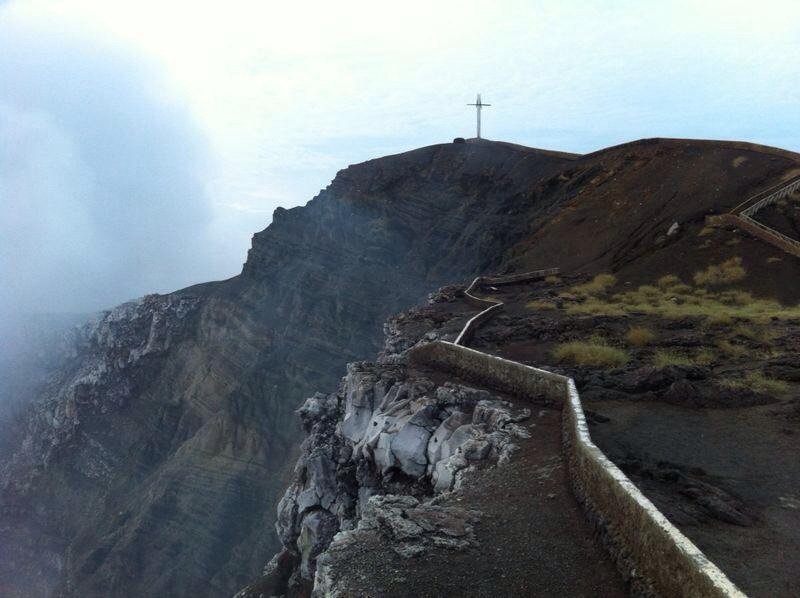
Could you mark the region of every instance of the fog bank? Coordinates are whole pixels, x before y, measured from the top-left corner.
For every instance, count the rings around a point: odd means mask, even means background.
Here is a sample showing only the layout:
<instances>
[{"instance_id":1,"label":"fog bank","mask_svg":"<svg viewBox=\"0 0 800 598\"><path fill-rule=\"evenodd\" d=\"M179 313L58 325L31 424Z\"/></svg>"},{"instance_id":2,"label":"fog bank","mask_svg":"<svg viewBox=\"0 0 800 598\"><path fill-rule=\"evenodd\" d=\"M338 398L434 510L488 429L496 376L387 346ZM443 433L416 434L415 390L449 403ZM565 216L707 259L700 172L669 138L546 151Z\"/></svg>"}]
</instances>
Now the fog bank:
<instances>
[{"instance_id":1,"label":"fog bank","mask_svg":"<svg viewBox=\"0 0 800 598\"><path fill-rule=\"evenodd\" d=\"M0 325L28 312L89 312L150 292L170 290L203 280L210 254L208 228L211 215L205 180L212 166L205 141L186 108L166 86L153 66L107 41L79 32L24 21L0 6L0 282Z\"/></svg>"}]
</instances>

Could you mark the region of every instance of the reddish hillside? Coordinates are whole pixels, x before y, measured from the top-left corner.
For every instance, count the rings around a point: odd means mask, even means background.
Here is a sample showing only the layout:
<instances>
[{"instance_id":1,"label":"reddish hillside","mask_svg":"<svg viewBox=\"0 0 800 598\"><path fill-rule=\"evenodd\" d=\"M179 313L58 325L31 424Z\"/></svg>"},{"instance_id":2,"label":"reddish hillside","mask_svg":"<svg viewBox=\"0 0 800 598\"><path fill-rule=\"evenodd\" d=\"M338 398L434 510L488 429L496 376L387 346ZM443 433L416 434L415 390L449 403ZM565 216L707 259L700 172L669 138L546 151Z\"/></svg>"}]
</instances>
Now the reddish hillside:
<instances>
[{"instance_id":1,"label":"reddish hillside","mask_svg":"<svg viewBox=\"0 0 800 598\"><path fill-rule=\"evenodd\" d=\"M740 255L748 272L760 272L758 277L741 283L757 293L794 301L800 298L800 289L787 288L781 281L800 274L800 261L790 258L767 244L736 232L703 230L705 216L729 211L750 195L800 172L800 155L773 148L737 142L650 139L629 143L583 156L567 164L564 169L531 188L528 200L532 205L548 205L546 212L532 211L528 232L510 253L513 267L520 270L559 266L565 271L597 272L612 271L628 282L641 283L664 274L675 274L685 278L712 263ZM667 232L674 223L678 224L676 233L668 237Z\"/></svg>"}]
</instances>

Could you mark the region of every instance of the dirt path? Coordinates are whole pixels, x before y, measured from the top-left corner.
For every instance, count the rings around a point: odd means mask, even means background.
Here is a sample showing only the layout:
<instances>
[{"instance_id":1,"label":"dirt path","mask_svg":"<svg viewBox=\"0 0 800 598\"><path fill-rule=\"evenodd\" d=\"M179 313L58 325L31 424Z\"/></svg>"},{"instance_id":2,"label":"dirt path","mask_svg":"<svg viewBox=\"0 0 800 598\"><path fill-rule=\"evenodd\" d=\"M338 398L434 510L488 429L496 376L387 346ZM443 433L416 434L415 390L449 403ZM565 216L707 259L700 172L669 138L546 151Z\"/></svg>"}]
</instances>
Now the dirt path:
<instances>
[{"instance_id":1,"label":"dirt path","mask_svg":"<svg viewBox=\"0 0 800 598\"><path fill-rule=\"evenodd\" d=\"M800 432L797 422L786 418L786 407L778 404L736 409L697 410L659 403L637 403L622 401L595 402L587 407L610 420L592 425L591 432L598 446L608 454L679 528L746 593L753 597L800 596L800 459Z\"/></svg>"},{"instance_id":2,"label":"dirt path","mask_svg":"<svg viewBox=\"0 0 800 598\"><path fill-rule=\"evenodd\" d=\"M593 533L572 493L561 453L561 411L518 402L517 407L530 407L534 416L525 424L530 426L531 438L521 443L521 449L507 466L486 468L474 473L462 489L444 500L440 504L475 509L483 513L475 527L478 546L465 552L454 552L441 549L406 560L384 546L365 547L349 564L352 596L425 596L494 597L527 596L614 597L627 595L625 585L609 556Z\"/></svg>"}]
</instances>

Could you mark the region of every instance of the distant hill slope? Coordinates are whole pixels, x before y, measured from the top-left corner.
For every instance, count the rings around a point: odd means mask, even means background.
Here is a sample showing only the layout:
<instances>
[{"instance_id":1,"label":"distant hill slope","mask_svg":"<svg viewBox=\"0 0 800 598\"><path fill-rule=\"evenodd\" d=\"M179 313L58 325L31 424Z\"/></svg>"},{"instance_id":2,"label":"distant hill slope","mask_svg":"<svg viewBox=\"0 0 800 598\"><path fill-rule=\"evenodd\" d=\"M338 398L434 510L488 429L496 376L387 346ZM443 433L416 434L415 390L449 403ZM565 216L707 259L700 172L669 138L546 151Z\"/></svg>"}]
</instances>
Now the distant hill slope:
<instances>
[{"instance_id":1,"label":"distant hill slope","mask_svg":"<svg viewBox=\"0 0 800 598\"><path fill-rule=\"evenodd\" d=\"M750 280L754 292L791 301L800 300L800 287L782 284L785 277L798 275L798 260L788 259L766 265L766 260L780 251L745 235L731 234L721 243L704 236L705 216L726 212L757 191L800 173L800 155L783 150L742 142L648 139L621 145L577 158L564 169L538 185L531 192L527 234L509 253L509 264L521 270L558 265L565 271L601 272L612 271L635 283L651 280L654 274L673 274L690 278L695 271L732 255L741 256L748 270L762 275ZM534 215L534 207L537 203L552 206L546 214ZM667 236L669 230L677 222L676 234Z\"/></svg>"}]
</instances>

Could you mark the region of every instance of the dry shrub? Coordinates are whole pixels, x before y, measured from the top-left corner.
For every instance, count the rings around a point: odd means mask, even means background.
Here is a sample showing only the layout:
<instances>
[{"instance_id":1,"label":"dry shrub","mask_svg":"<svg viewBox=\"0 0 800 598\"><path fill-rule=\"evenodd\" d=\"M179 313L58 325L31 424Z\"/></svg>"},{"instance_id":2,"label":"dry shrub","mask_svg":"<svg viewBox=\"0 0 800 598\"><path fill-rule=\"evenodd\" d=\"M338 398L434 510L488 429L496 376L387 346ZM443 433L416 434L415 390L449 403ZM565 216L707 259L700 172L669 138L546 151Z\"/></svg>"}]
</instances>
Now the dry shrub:
<instances>
[{"instance_id":1,"label":"dry shrub","mask_svg":"<svg viewBox=\"0 0 800 598\"><path fill-rule=\"evenodd\" d=\"M654 362L657 368L663 368L670 365L689 365L693 363L690 357L683 353L673 350L656 350L654 357Z\"/></svg>"},{"instance_id":2,"label":"dry shrub","mask_svg":"<svg viewBox=\"0 0 800 598\"><path fill-rule=\"evenodd\" d=\"M747 389L760 394L767 394L772 395L785 393L789 388L789 384L784 381L770 378L759 372L752 372L742 379L726 379L719 382L720 386L731 389Z\"/></svg>"},{"instance_id":3,"label":"dry shrub","mask_svg":"<svg viewBox=\"0 0 800 598\"><path fill-rule=\"evenodd\" d=\"M534 300L526 303L526 307L529 309L541 311L548 311L557 309L557 306L554 302L545 300Z\"/></svg>"},{"instance_id":4,"label":"dry shrub","mask_svg":"<svg viewBox=\"0 0 800 598\"><path fill-rule=\"evenodd\" d=\"M671 275L665 275L659 278L657 282L657 286L662 289L667 289L678 284L681 284L681 280L677 276L669 274Z\"/></svg>"},{"instance_id":5,"label":"dry shrub","mask_svg":"<svg viewBox=\"0 0 800 598\"><path fill-rule=\"evenodd\" d=\"M729 357L736 358L744 356L747 352L747 348L741 345L733 345L730 341L724 340L719 340L716 344L717 348L724 354Z\"/></svg>"},{"instance_id":6,"label":"dry shrub","mask_svg":"<svg viewBox=\"0 0 800 598\"><path fill-rule=\"evenodd\" d=\"M711 349L707 348L702 348L697 354L694 360L695 363L706 366L715 363L717 360L715 353Z\"/></svg>"},{"instance_id":7,"label":"dry shrub","mask_svg":"<svg viewBox=\"0 0 800 598\"><path fill-rule=\"evenodd\" d=\"M719 300L723 303L733 305L745 306L754 302L754 299L751 293L744 291L731 290L720 293Z\"/></svg>"},{"instance_id":8,"label":"dry shrub","mask_svg":"<svg viewBox=\"0 0 800 598\"><path fill-rule=\"evenodd\" d=\"M734 323L733 317L723 310L721 305L720 308L715 310L711 310L709 313L705 314L706 320L706 324L712 327L725 327L730 326Z\"/></svg>"},{"instance_id":9,"label":"dry shrub","mask_svg":"<svg viewBox=\"0 0 800 598\"><path fill-rule=\"evenodd\" d=\"M655 339L655 334L650 329L643 327L631 327L625 336L627 341L631 346L642 347L648 345Z\"/></svg>"},{"instance_id":10,"label":"dry shrub","mask_svg":"<svg viewBox=\"0 0 800 598\"><path fill-rule=\"evenodd\" d=\"M549 284L557 284L561 282L561 281L560 277L554 275L550 275L545 278L545 282Z\"/></svg>"},{"instance_id":11,"label":"dry shrub","mask_svg":"<svg viewBox=\"0 0 800 598\"><path fill-rule=\"evenodd\" d=\"M735 337L737 336L745 338L751 340L758 340L758 334L756 330L752 327L744 324L741 324L732 329L731 335Z\"/></svg>"},{"instance_id":12,"label":"dry shrub","mask_svg":"<svg viewBox=\"0 0 800 598\"><path fill-rule=\"evenodd\" d=\"M602 339L592 339L588 341L573 341L557 345L552 352L553 357L560 362L567 362L579 365L588 365L618 367L627 363L629 359L628 353L621 349L610 346Z\"/></svg>"},{"instance_id":13,"label":"dry shrub","mask_svg":"<svg viewBox=\"0 0 800 598\"><path fill-rule=\"evenodd\" d=\"M735 257L719 264L710 266L704 270L695 273L693 277L695 284L702 285L718 286L733 283L743 279L746 275L746 271L742 265L742 261L740 257Z\"/></svg>"},{"instance_id":14,"label":"dry shrub","mask_svg":"<svg viewBox=\"0 0 800 598\"><path fill-rule=\"evenodd\" d=\"M586 283L572 287L572 292L577 294L586 295L594 295L604 293L616 283L616 278L613 274L598 274L590 281Z\"/></svg>"}]
</instances>

